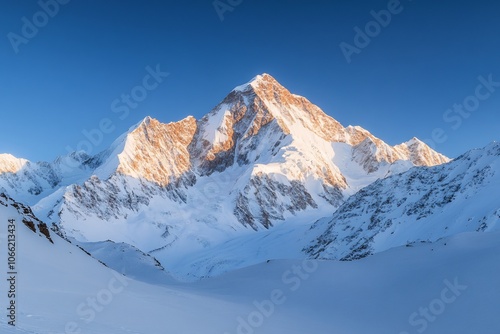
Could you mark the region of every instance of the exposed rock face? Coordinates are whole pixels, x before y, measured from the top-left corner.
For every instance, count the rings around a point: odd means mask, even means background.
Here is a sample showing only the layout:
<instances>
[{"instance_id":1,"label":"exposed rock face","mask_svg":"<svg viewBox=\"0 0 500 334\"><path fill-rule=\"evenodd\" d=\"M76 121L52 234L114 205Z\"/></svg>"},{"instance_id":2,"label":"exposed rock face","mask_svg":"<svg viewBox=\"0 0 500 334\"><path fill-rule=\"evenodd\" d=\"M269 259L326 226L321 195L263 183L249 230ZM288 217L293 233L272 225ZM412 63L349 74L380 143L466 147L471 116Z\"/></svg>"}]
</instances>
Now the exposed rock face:
<instances>
[{"instance_id":1,"label":"exposed rock face","mask_svg":"<svg viewBox=\"0 0 500 334\"><path fill-rule=\"evenodd\" d=\"M404 173L392 176L369 185L348 199L334 214L332 218L320 220L310 229L318 231L325 230L303 249L311 257L346 260L358 259L379 251L416 242L432 242L444 237L463 232L492 230L500 228L500 206L492 194L498 191L500 183L500 143L493 143L482 149L473 150L444 165L426 168L414 168Z\"/></svg>"},{"instance_id":2,"label":"exposed rock face","mask_svg":"<svg viewBox=\"0 0 500 334\"><path fill-rule=\"evenodd\" d=\"M418 165L430 166L450 161L416 139L393 148L361 127L344 127L305 98L291 93L267 73L235 89L217 106L200 120L189 117L178 122L165 124L148 117L117 139L109 149L93 158L80 151L51 163L32 163L9 156L0 156L0 188L34 206L35 211L43 217L60 224L61 230L69 236L85 241L111 240L128 242L144 251L174 249L176 245L193 244L197 247L208 247L214 242L240 231L265 229L303 213L316 218L339 207L347 197L373 181ZM356 175L349 174L359 169Z\"/></svg>"},{"instance_id":3,"label":"exposed rock face","mask_svg":"<svg viewBox=\"0 0 500 334\"><path fill-rule=\"evenodd\" d=\"M147 118L142 122L132 131L128 134L123 151L118 155L119 163L116 173L150 181L163 187L173 183L177 185L182 182L181 179L194 179L188 147L192 141L197 128L196 121L193 117L189 117L179 122L163 124L152 118Z\"/></svg>"},{"instance_id":4,"label":"exposed rock face","mask_svg":"<svg viewBox=\"0 0 500 334\"><path fill-rule=\"evenodd\" d=\"M32 211L30 207L26 206L23 204L15 201L4 193L0 193L0 205L8 208L9 207L15 208L16 211L21 215L22 219L22 223L33 232L37 234L42 237L46 238L49 242L54 243L52 239L51 234L46 224L36 217Z\"/></svg>"},{"instance_id":5,"label":"exposed rock face","mask_svg":"<svg viewBox=\"0 0 500 334\"><path fill-rule=\"evenodd\" d=\"M450 161L451 160L441 154L437 153L424 143L415 137L408 142L395 146L394 148L399 154L402 157L413 162L416 166L433 166L442 164Z\"/></svg>"},{"instance_id":6,"label":"exposed rock face","mask_svg":"<svg viewBox=\"0 0 500 334\"><path fill-rule=\"evenodd\" d=\"M297 181L292 181L287 185L271 179L267 174L260 173L253 177L243 191L239 193L238 202L234 210L235 215L244 223L249 225L256 230L258 229L258 223L266 228L270 228L275 220L284 220L284 213L289 212L293 214L298 211L306 210L308 207L317 208L317 205L303 184ZM258 204L255 209L250 206L250 201ZM288 198L286 202L282 201L281 198ZM341 199L341 194L338 195Z\"/></svg>"},{"instance_id":7,"label":"exposed rock face","mask_svg":"<svg viewBox=\"0 0 500 334\"><path fill-rule=\"evenodd\" d=\"M433 166L442 164L450 161L450 159L441 154L437 153L424 143L415 138L405 143L392 147L370 134L366 130L358 129L353 131L355 140L351 141L353 144L353 156L355 161L362 165L365 170L370 173L377 171L381 164L391 164L399 160L409 161L417 166ZM355 144L358 140L365 137L361 142ZM353 127L349 132L352 132Z\"/></svg>"},{"instance_id":8,"label":"exposed rock face","mask_svg":"<svg viewBox=\"0 0 500 334\"><path fill-rule=\"evenodd\" d=\"M19 159L9 154L0 154L0 172L1 174L8 173L16 173L20 171L28 162L27 160L23 159Z\"/></svg>"}]
</instances>

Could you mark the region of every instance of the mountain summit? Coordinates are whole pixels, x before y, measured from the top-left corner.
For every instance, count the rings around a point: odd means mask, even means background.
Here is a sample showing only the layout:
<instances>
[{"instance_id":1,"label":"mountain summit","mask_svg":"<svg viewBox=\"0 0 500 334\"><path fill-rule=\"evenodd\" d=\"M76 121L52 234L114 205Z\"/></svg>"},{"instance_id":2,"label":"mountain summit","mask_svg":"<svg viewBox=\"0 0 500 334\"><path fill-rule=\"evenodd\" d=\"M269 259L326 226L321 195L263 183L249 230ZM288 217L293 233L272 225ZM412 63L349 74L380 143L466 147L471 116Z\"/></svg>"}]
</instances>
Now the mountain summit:
<instances>
[{"instance_id":1,"label":"mountain summit","mask_svg":"<svg viewBox=\"0 0 500 334\"><path fill-rule=\"evenodd\" d=\"M189 252L206 249L234 235L270 228L290 220L303 221L330 215L350 196L378 179L405 171L414 166L431 166L450 161L415 138L396 146L391 146L361 127L342 125L305 98L291 93L268 74L263 74L234 89L211 111L199 120L190 116L178 122L164 124L150 117L146 118L117 139L109 149L93 157L81 152L59 159L52 163L33 163L8 156L0 156L0 190L32 205L36 213L45 220L59 224L61 232L80 241L95 241L110 240L129 243L147 253L152 251L161 261L174 261ZM80 167L70 170L65 169L63 162L69 159Z\"/></svg>"}]
</instances>

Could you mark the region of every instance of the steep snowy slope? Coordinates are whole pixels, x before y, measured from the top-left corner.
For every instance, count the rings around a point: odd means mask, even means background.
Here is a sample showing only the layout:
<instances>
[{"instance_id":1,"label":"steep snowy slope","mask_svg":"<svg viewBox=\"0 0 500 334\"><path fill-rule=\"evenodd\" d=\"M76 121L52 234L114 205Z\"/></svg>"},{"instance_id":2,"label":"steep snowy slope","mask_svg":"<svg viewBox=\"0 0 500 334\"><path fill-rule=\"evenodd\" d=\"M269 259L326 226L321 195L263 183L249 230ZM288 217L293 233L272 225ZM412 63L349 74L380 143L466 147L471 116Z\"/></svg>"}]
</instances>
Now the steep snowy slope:
<instances>
[{"instance_id":1,"label":"steep snowy slope","mask_svg":"<svg viewBox=\"0 0 500 334\"><path fill-rule=\"evenodd\" d=\"M497 278L500 272L498 232L461 234L432 244L417 244L412 247L401 247L357 261L347 262L325 261L273 261L193 284L151 285L128 279L102 265L74 246L51 233L52 243L42 234L34 233L21 222L24 218L8 199L2 198L7 207L0 205L0 228L5 231L7 218L15 218L18 222L18 290L17 329L8 326L5 312L0 313L0 332L5 333L23 333L40 334L76 332L98 334L159 334L170 333L181 334L286 333L290 334L317 333L382 334L391 333L468 334L472 333L495 334L500 330L497 314L500 294ZM1 285L0 304L6 305L5 285ZM5 252L1 252L0 264L5 265Z\"/></svg>"},{"instance_id":2,"label":"steep snowy slope","mask_svg":"<svg viewBox=\"0 0 500 334\"><path fill-rule=\"evenodd\" d=\"M200 293L183 292L180 288L175 289L150 285L131 280L106 267L80 249L47 230L45 225L33 216L29 208L15 202L6 196L0 195L0 234L2 246L7 238L7 223L9 219L15 219L17 235L16 244L16 326L15 330L7 324L6 311L0 313L0 329L2 333L91 333L95 334L134 333L163 333L171 327L175 333L203 332L203 328L218 328L217 321L221 321L219 314L235 312L239 309L230 302L220 301L216 298L205 297ZM8 286L4 283L0 287L0 306L5 310L10 302L6 297ZM0 254L0 261L2 268L7 268L7 253L5 248ZM189 320L192 316L193 312L201 323L195 324ZM162 284L172 283L167 278Z\"/></svg>"},{"instance_id":3,"label":"steep snowy slope","mask_svg":"<svg viewBox=\"0 0 500 334\"><path fill-rule=\"evenodd\" d=\"M434 241L444 237L467 231L490 231L500 229L500 204L498 197L500 186L500 143L494 142L484 148L470 151L451 162L440 166L414 168L406 172L377 181L348 199L334 214L332 218L320 220L311 227L312 233L322 230L326 230L304 249L312 257L335 259L354 259L408 243Z\"/></svg>"},{"instance_id":4,"label":"steep snowy slope","mask_svg":"<svg viewBox=\"0 0 500 334\"><path fill-rule=\"evenodd\" d=\"M129 278L148 283L159 284L173 283L174 281L155 258L126 243L117 243L110 241L102 241L104 242L86 243L74 243L89 253L96 259L100 261L108 267L123 274Z\"/></svg>"}]
</instances>

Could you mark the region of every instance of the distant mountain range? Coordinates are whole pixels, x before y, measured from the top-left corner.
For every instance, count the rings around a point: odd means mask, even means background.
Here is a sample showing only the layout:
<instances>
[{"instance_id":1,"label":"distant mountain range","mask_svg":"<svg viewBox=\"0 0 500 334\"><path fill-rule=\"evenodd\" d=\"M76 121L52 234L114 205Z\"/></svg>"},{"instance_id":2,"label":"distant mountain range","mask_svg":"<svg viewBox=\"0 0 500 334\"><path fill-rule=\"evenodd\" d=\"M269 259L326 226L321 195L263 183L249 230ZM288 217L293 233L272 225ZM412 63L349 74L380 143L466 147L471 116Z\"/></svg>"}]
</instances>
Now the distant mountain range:
<instances>
[{"instance_id":1,"label":"distant mountain range","mask_svg":"<svg viewBox=\"0 0 500 334\"><path fill-rule=\"evenodd\" d=\"M0 191L32 207L35 214L61 236L81 246L105 263L116 252L127 252L154 271L162 267L180 279L195 279L214 275L273 259L305 257L326 259L353 260L393 247L421 242L431 242L460 232L496 230L500 216L499 191L499 142L470 152L452 161L415 138L393 147L359 126L343 126L305 98L291 93L268 74L263 74L236 88L214 109L199 120L190 116L178 122L165 124L148 117L121 136L106 151L94 156L79 151L51 162L31 162L5 154L0 156Z\"/></svg>"}]
</instances>

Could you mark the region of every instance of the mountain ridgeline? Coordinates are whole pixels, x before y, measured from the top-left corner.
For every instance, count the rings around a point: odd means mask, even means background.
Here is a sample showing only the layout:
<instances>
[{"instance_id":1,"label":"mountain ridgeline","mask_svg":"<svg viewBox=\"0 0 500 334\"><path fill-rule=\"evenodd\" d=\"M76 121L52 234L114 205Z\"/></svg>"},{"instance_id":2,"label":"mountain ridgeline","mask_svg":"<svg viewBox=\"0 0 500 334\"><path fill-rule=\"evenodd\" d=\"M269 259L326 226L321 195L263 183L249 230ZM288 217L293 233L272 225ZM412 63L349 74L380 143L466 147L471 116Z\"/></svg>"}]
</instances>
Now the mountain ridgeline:
<instances>
[{"instance_id":1,"label":"mountain ridgeline","mask_svg":"<svg viewBox=\"0 0 500 334\"><path fill-rule=\"evenodd\" d=\"M127 243L157 258L167 268L172 268L188 255L194 258L210 249L215 249L229 240L255 233L271 233L278 226L312 225L314 230L306 233L297 244L304 256L341 259L359 258L372 252L400 244L403 239L414 240L403 230L455 202L457 189L479 187L473 174L484 161L478 158L478 166L463 167L468 163L462 157L452 162L415 137L397 146L391 146L359 126L344 126L305 98L291 93L268 74L263 74L236 88L211 111L199 120L190 116L178 122L164 124L149 116L122 135L106 150L95 156L77 152L50 162L34 163L8 155L0 155L0 191L29 205L42 220L58 225L58 230L68 238L84 243L112 240L117 243ZM487 230L492 225L493 204L485 218L474 216L468 225ZM458 169L471 180L465 185L447 175ZM428 232L428 239L434 239L449 232L462 230L449 225L446 233ZM489 171L477 171L489 181L494 168ZM428 193L426 201L418 196ZM496 144L488 149L495 151Z\"/></svg>"}]
</instances>

